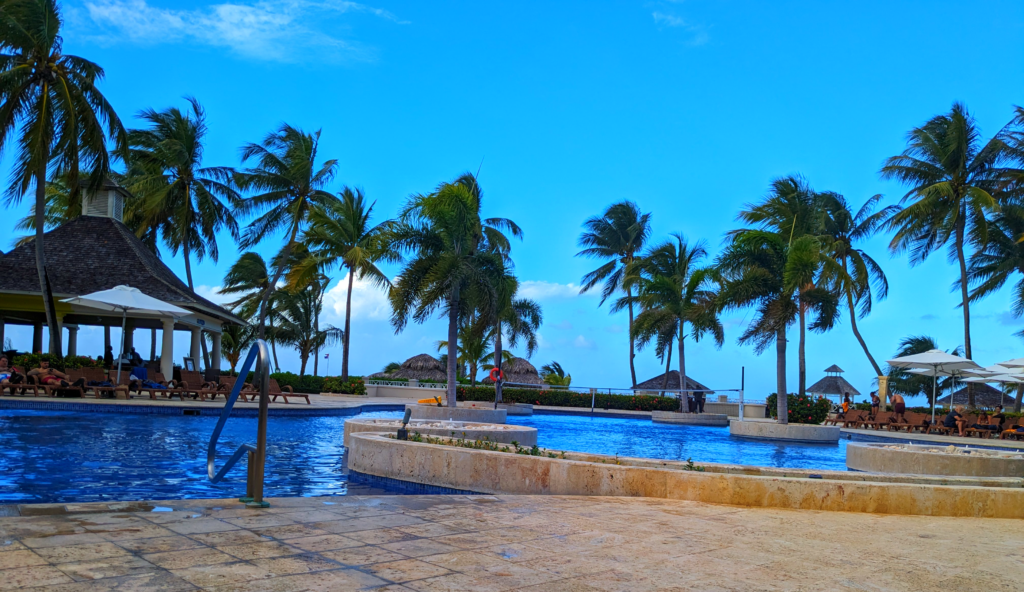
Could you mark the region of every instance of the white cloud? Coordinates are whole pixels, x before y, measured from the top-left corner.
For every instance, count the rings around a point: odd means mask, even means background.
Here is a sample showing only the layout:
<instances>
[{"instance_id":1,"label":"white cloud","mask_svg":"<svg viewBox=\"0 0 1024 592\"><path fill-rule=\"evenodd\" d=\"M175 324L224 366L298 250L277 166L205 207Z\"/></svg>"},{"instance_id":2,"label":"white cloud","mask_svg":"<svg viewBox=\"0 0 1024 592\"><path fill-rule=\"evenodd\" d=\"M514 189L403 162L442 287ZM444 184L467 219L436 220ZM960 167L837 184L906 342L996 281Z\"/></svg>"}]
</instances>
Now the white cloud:
<instances>
[{"instance_id":1,"label":"white cloud","mask_svg":"<svg viewBox=\"0 0 1024 592\"><path fill-rule=\"evenodd\" d=\"M237 300L237 295L231 294L220 294L220 286L197 285L195 289L196 294L216 304L223 305Z\"/></svg>"},{"instance_id":2,"label":"white cloud","mask_svg":"<svg viewBox=\"0 0 1024 592\"><path fill-rule=\"evenodd\" d=\"M571 298L579 296L580 287L572 283L562 284L544 281L527 280L520 283L518 295L525 298L529 298L537 300L544 300L564 298Z\"/></svg>"},{"instance_id":3,"label":"white cloud","mask_svg":"<svg viewBox=\"0 0 1024 592\"><path fill-rule=\"evenodd\" d=\"M709 34L704 26L693 24L680 17L655 10L652 14L655 24L660 27L676 28L687 32L690 36L688 43L691 45L703 45L709 41Z\"/></svg>"},{"instance_id":4,"label":"white cloud","mask_svg":"<svg viewBox=\"0 0 1024 592\"><path fill-rule=\"evenodd\" d=\"M337 0L287 0L283 1L229 2L192 9L161 8L148 4L146 0L86 0L84 15L76 12L73 19L79 26L81 35L106 45L125 42L150 45L159 43L180 42L226 48L243 57L282 62L298 62L314 53L319 60L372 59L372 52L359 44L323 31L334 17L348 13L365 13L406 25L388 11L353 2Z\"/></svg>"},{"instance_id":5,"label":"white cloud","mask_svg":"<svg viewBox=\"0 0 1024 592\"><path fill-rule=\"evenodd\" d=\"M596 349L596 343L593 341L586 338L582 335L578 335L574 341L573 340L573 345L578 348L585 349Z\"/></svg>"},{"instance_id":6,"label":"white cloud","mask_svg":"<svg viewBox=\"0 0 1024 592\"><path fill-rule=\"evenodd\" d=\"M391 310L386 291L373 285L368 279L357 279L353 282L352 305L352 318L379 321L390 319ZM348 276L346 275L324 295L324 310L323 317L325 321L338 327L343 327L345 313L348 283Z\"/></svg>"}]
</instances>

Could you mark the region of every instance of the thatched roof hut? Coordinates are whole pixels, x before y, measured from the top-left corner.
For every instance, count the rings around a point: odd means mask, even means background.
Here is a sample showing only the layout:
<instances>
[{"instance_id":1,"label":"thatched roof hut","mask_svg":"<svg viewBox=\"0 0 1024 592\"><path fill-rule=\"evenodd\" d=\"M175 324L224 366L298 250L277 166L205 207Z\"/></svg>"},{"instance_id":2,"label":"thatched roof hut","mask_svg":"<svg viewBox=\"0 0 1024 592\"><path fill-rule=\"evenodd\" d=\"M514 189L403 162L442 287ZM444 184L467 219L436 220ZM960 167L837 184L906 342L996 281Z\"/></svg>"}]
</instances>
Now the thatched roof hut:
<instances>
[{"instance_id":1,"label":"thatched roof hut","mask_svg":"<svg viewBox=\"0 0 1024 592\"><path fill-rule=\"evenodd\" d=\"M439 360L427 354L420 354L405 360L399 369L386 374L378 373L368 377L387 380L397 378L415 380L447 381L447 375L444 367Z\"/></svg>"},{"instance_id":2,"label":"thatched roof hut","mask_svg":"<svg viewBox=\"0 0 1024 592\"><path fill-rule=\"evenodd\" d=\"M848 393L853 397L862 394L840 375L844 372L839 366L833 365L825 369L826 377L818 381L805 390L809 393L823 395L833 395L842 396Z\"/></svg>"},{"instance_id":3,"label":"thatched roof hut","mask_svg":"<svg viewBox=\"0 0 1024 592\"><path fill-rule=\"evenodd\" d=\"M978 383L974 385L975 393L975 405L979 408L986 408L990 409L998 405L1002 405L1009 408L1015 404L1015 399L1003 393L998 389L983 383ZM968 392L966 386L953 393L952 398L954 405L967 405L968 399ZM936 400L937 405L948 407L950 404L951 396L947 395Z\"/></svg>"},{"instance_id":4,"label":"thatched roof hut","mask_svg":"<svg viewBox=\"0 0 1024 592\"><path fill-rule=\"evenodd\" d=\"M632 390L637 391L657 391L662 389L675 390L684 390L680 388L679 372L675 370L668 371L668 378L667 387L665 384L665 374L660 375L640 383L635 386ZM698 382L691 377L687 376L685 390L693 390L707 391L705 395L712 394L708 387Z\"/></svg>"},{"instance_id":5,"label":"thatched roof hut","mask_svg":"<svg viewBox=\"0 0 1024 592\"><path fill-rule=\"evenodd\" d=\"M505 383L540 385L544 383L537 370L528 360L516 357L507 362L502 362L502 368ZM480 381L484 384L494 384L489 376Z\"/></svg>"}]
</instances>

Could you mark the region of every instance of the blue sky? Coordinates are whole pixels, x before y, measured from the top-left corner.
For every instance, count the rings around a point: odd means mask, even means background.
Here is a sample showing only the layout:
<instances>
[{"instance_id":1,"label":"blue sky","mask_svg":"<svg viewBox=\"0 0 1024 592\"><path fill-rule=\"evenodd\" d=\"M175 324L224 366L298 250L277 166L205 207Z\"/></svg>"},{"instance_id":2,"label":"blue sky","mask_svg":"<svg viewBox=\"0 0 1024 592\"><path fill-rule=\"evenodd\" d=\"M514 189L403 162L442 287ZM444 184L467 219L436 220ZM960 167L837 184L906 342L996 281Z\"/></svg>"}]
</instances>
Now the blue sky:
<instances>
[{"instance_id":1,"label":"blue sky","mask_svg":"<svg viewBox=\"0 0 1024 592\"><path fill-rule=\"evenodd\" d=\"M184 105L183 95L195 95L207 109L210 128L206 164L238 166L238 147L259 139L283 121L311 130L323 129L322 155L340 160L339 184L360 185L376 203L379 221L394 214L407 197L467 170L480 170L487 215L511 217L524 228L525 240L512 251L526 292L543 303L545 315L535 366L557 359L573 374L575 385L626 387L629 383L625 314L611 315L592 297L575 294L580 277L598 264L574 257L581 222L616 200L630 198L652 213L655 240L677 231L709 242L715 253L743 204L761 198L773 177L800 172L817 189L839 191L855 204L878 192L894 203L905 191L877 177L882 160L903 150L905 132L961 99L990 136L1009 120L1013 104L1024 104L1023 4L992 1L966 7L956 2L863 2L857 3L708 1L602 2L431 3L384 0L370 4L321 0L222 3L160 0L77 0L66 2L65 51L91 58L107 70L102 89L129 127L140 108ZM956 272L941 253L915 268L887 253L888 237L880 236L863 246L881 262L889 277L892 295L859 325L877 359L889 358L904 335L929 333L946 349L963 343L957 296L948 291ZM353 371L364 374L423 351L433 352L445 329L439 320L393 335L383 295L367 287L358 291L353 326ZM704 343L688 347L688 373L714 388L736 388L741 366L746 366L750 396L760 397L774 390L774 357L735 344L749 314L726 315L727 340L721 351ZM1009 314L1009 294L1003 291L973 308L975 357L983 365L1022 355L1022 341L1012 336L1024 323ZM849 381L866 394L873 373L845 321L829 334L808 337L809 382L834 362L846 369ZM211 295L238 251L224 238L219 263L204 261L194 267L200 290ZM636 359L641 381L660 372L653 352L641 352ZM14 220L28 212L25 202L0 219L0 236L12 236ZM792 332L789 380L796 387L796 334ZM341 305L330 307L324 321L341 325ZM258 247L266 255L281 246L275 235ZM165 254L165 260L183 276L183 263ZM7 329L13 340L27 340L27 331ZM297 356L287 354L282 365L297 370ZM85 333L83 350L99 336Z\"/></svg>"}]
</instances>

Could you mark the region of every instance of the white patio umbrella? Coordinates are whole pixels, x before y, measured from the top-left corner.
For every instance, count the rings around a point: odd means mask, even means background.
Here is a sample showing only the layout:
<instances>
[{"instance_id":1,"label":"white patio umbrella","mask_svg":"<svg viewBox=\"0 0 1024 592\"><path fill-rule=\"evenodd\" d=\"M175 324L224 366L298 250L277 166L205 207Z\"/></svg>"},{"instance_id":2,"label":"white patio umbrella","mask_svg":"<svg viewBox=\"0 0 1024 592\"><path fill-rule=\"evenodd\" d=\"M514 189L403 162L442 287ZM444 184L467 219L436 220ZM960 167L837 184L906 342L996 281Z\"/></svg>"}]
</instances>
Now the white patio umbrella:
<instances>
[{"instance_id":1,"label":"white patio umbrella","mask_svg":"<svg viewBox=\"0 0 1024 592\"><path fill-rule=\"evenodd\" d=\"M937 387L937 377L940 372L946 372L950 375L959 371L979 368L978 364L969 359L949 354L938 349L934 349L923 353L906 356L886 361L891 367L912 368L930 370L927 374L933 377L932 418L932 423L935 423L935 403Z\"/></svg>"},{"instance_id":2,"label":"white patio umbrella","mask_svg":"<svg viewBox=\"0 0 1024 592\"><path fill-rule=\"evenodd\" d=\"M998 364L1000 366L1007 367L1012 369L1016 372L1020 372L1024 367L1024 358L1018 358L1006 361Z\"/></svg>"},{"instance_id":3,"label":"white patio umbrella","mask_svg":"<svg viewBox=\"0 0 1024 592\"><path fill-rule=\"evenodd\" d=\"M189 311L146 295L136 288L124 285L120 285L113 288L81 296L64 299L63 302L80 305L107 311L122 312L122 328L120 354L124 349L127 312L144 313L166 316L179 317L191 314ZM122 360L122 356L118 357L118 369L116 382L119 383Z\"/></svg>"}]
</instances>

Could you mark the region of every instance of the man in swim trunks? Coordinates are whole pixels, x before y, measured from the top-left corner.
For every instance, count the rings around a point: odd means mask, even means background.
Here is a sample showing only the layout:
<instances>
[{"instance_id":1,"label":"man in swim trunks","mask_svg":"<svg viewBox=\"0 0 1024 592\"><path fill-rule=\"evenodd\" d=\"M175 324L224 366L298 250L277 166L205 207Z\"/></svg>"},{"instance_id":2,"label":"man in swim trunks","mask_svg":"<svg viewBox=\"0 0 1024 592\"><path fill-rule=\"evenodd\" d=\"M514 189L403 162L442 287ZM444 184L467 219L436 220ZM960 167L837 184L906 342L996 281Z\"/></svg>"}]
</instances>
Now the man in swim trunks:
<instances>
[{"instance_id":1,"label":"man in swim trunks","mask_svg":"<svg viewBox=\"0 0 1024 592\"><path fill-rule=\"evenodd\" d=\"M39 383L45 386L59 386L63 387L82 386L85 382L84 378L77 381L73 385L67 381L68 376L61 371L49 367L49 361L44 359L40 361L40 367L30 371L28 376L36 376Z\"/></svg>"},{"instance_id":2,"label":"man in swim trunks","mask_svg":"<svg viewBox=\"0 0 1024 592\"><path fill-rule=\"evenodd\" d=\"M906 409L904 399L900 394L892 393L892 398L894 417L895 421L905 421L904 415Z\"/></svg>"}]
</instances>

